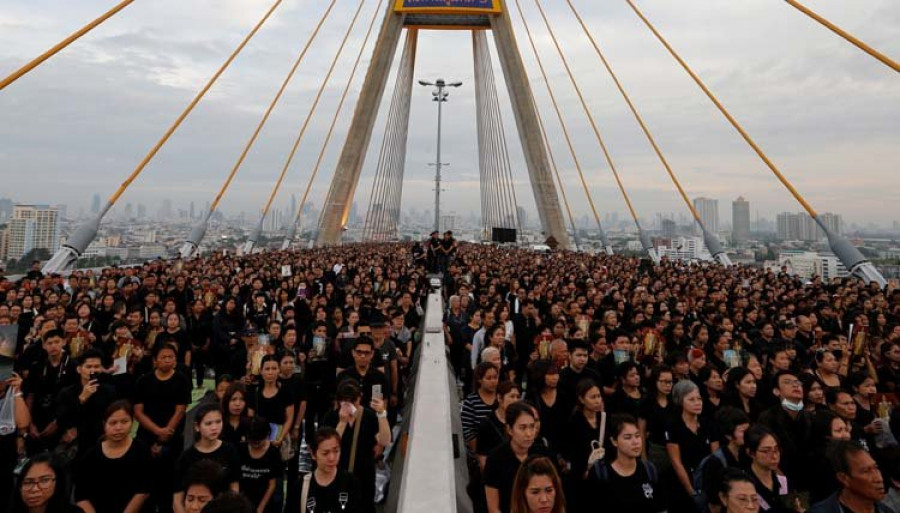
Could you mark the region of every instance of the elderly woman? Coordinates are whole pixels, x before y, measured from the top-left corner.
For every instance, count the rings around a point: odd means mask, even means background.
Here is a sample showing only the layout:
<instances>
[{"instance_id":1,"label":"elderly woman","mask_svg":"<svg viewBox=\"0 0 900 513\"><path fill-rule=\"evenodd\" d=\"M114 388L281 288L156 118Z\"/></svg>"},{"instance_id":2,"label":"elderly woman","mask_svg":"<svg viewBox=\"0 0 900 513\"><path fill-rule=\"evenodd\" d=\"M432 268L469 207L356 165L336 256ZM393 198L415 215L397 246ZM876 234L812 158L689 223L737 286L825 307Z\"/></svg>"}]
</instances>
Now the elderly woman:
<instances>
[{"instance_id":1,"label":"elderly woman","mask_svg":"<svg viewBox=\"0 0 900 513\"><path fill-rule=\"evenodd\" d=\"M670 513L695 513L696 507L693 498L696 494L692 477L703 458L707 456L717 449L719 444L713 440L709 430L700 420L703 409L703 400L697 385L689 380L682 380L674 386L672 395L676 416L670 422L665 434L667 452L675 474L676 482L671 494Z\"/></svg>"}]
</instances>

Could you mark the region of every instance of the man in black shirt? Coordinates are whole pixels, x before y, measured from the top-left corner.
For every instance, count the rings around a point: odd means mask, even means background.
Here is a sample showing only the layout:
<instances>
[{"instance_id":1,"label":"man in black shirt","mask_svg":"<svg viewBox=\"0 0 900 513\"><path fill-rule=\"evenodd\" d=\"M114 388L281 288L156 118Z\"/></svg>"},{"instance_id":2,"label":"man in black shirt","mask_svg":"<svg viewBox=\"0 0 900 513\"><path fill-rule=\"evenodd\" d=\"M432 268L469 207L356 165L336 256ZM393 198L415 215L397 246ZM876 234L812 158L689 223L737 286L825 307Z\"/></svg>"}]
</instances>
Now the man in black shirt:
<instances>
[{"instance_id":1,"label":"man in black shirt","mask_svg":"<svg viewBox=\"0 0 900 513\"><path fill-rule=\"evenodd\" d=\"M560 375L558 387L561 397L567 405L574 406L576 393L575 392L577 384L584 379L591 379L600 386L603 382L600 373L588 366L589 352L587 345L583 342L575 340L571 340L568 346L569 354L569 365L560 371Z\"/></svg>"},{"instance_id":2,"label":"man in black shirt","mask_svg":"<svg viewBox=\"0 0 900 513\"><path fill-rule=\"evenodd\" d=\"M98 443L103 433L102 419L107 408L116 398L116 392L112 385L101 382L103 367L102 363L103 355L95 349L89 349L79 356L76 369L80 381L63 389L58 396L59 410L58 422L63 442L68 443L77 440L77 454L81 455Z\"/></svg>"},{"instance_id":3,"label":"man in black shirt","mask_svg":"<svg viewBox=\"0 0 900 513\"><path fill-rule=\"evenodd\" d=\"M60 391L65 387L74 383L77 378L75 364L63 350L64 334L59 330L52 330L44 334L42 346L45 355L32 364L28 372L28 376L23 385L26 402L32 415L28 444L30 452L40 452L53 449L62 435L57 422L57 399Z\"/></svg>"},{"instance_id":4,"label":"man in black shirt","mask_svg":"<svg viewBox=\"0 0 900 513\"><path fill-rule=\"evenodd\" d=\"M338 384L348 379L352 380L360 388L362 395L362 404L366 406L370 403L373 397L373 391L377 386L380 390L380 399L390 398L389 382L385 374L371 366L375 350L373 340L366 336L361 336L355 340L352 352L355 366L344 371L338 375Z\"/></svg>"},{"instance_id":5,"label":"man in black shirt","mask_svg":"<svg viewBox=\"0 0 900 513\"><path fill-rule=\"evenodd\" d=\"M807 442L810 436L811 422L808 412L804 411L802 384L795 373L788 371L780 371L774 376L773 381L774 388L773 393L779 402L760 415L759 422L766 426L774 432L780 444L782 457L782 469L792 487L798 490L808 490L808 485L805 478L810 474L804 470L804 464L807 460Z\"/></svg>"}]
</instances>

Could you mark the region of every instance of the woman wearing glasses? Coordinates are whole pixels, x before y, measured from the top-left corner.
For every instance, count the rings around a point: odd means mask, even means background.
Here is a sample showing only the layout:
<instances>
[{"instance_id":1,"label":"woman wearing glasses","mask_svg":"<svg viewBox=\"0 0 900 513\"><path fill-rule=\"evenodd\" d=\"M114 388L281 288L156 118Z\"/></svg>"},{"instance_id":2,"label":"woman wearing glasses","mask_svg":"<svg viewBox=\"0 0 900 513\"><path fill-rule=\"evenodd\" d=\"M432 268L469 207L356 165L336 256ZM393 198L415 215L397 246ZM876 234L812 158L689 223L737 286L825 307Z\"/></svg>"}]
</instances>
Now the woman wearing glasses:
<instances>
[{"instance_id":1,"label":"woman wearing glasses","mask_svg":"<svg viewBox=\"0 0 900 513\"><path fill-rule=\"evenodd\" d=\"M754 484L759 497L760 511L778 513L788 513L792 510L783 505L783 496L788 495L788 485L787 478L777 472L781 458L781 452L778 440L773 432L762 425L755 425L745 433L745 449L751 460L749 471L749 477Z\"/></svg>"},{"instance_id":2,"label":"woman wearing glasses","mask_svg":"<svg viewBox=\"0 0 900 513\"><path fill-rule=\"evenodd\" d=\"M69 495L64 472L59 464L52 460L51 456L45 453L34 457L28 461L23 468L17 484L18 493L14 496L12 513L82 513L81 509L71 503L68 499Z\"/></svg>"}]
</instances>

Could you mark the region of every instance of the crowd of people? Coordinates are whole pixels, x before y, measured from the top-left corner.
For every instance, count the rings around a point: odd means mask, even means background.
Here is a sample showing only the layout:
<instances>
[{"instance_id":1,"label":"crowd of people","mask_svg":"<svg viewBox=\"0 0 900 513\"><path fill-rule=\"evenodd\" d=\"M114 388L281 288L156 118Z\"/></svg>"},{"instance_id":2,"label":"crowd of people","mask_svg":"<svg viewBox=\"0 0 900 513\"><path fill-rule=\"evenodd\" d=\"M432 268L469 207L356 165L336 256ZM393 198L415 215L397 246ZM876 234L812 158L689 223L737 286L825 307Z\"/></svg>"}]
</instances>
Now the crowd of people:
<instances>
[{"instance_id":1,"label":"crowd of people","mask_svg":"<svg viewBox=\"0 0 900 513\"><path fill-rule=\"evenodd\" d=\"M216 253L192 260L153 261L137 267L44 276L37 267L15 282L0 276L0 326L18 327L11 375L0 386L0 504L15 512L227 511L368 512L375 511L377 474L403 404L429 285L428 272L442 270L447 351L464 396L461 413L469 464L469 494L476 511L493 513L626 511L643 512L900 512L896 388L900 374L900 288L869 286L854 279L804 281L783 272L667 261L655 266L634 258L567 252L544 254L512 248L438 241L423 244L370 244L240 256ZM311 472L303 466L303 450L314 460Z\"/></svg>"}]
</instances>

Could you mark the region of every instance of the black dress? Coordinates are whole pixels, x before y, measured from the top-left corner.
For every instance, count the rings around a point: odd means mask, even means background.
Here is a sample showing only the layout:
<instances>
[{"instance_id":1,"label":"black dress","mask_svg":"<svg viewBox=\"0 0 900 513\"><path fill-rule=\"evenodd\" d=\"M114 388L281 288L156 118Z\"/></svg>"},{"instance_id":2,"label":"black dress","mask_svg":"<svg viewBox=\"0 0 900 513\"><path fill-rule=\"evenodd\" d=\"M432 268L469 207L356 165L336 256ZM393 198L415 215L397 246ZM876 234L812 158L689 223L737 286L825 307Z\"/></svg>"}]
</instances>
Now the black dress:
<instances>
[{"instance_id":1,"label":"black dress","mask_svg":"<svg viewBox=\"0 0 900 513\"><path fill-rule=\"evenodd\" d=\"M673 419L666 431L666 440L668 445L677 445L680 450L681 463L690 479L693 475L703 458L711 454L711 446L712 438L701 420L696 433L687 427L682 417L678 416ZM671 500L670 511L674 513L694 513L695 507L693 498L689 496L679 480L674 479L670 496Z\"/></svg>"}]
</instances>

